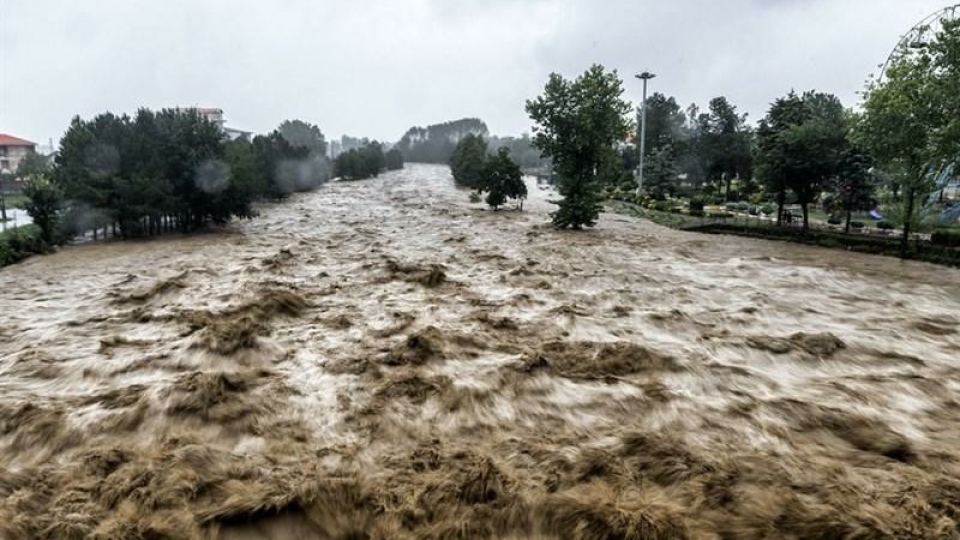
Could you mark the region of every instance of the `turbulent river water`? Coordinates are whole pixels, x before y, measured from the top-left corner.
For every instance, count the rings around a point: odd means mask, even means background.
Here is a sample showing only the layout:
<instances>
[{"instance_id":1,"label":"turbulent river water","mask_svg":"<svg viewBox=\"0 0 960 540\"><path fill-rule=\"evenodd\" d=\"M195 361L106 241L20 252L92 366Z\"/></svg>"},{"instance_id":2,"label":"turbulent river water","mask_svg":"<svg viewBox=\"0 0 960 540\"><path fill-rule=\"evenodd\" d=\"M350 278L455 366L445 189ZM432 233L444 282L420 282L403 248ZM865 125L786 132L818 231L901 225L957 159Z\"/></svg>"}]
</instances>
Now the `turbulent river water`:
<instances>
[{"instance_id":1,"label":"turbulent river water","mask_svg":"<svg viewBox=\"0 0 960 540\"><path fill-rule=\"evenodd\" d=\"M76 246L0 270L0 538L221 539L289 538L794 539L958 538L960 518L960 271L923 264L780 243L681 232L606 213L595 231L565 232L549 228L547 194L534 188L523 212L489 212L453 187L447 168L412 165L374 180L332 184L263 209L259 218L199 236Z\"/></svg>"}]
</instances>

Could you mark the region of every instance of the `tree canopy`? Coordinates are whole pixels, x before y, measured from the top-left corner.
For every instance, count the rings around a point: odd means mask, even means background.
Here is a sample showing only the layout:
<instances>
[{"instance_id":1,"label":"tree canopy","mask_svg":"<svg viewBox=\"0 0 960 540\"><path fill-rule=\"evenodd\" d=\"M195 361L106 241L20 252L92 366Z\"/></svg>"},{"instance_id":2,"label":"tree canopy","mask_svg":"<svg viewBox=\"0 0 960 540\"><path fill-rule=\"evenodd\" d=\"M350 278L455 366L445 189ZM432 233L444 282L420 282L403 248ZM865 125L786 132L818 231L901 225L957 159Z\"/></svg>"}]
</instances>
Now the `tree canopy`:
<instances>
[{"instance_id":1,"label":"tree canopy","mask_svg":"<svg viewBox=\"0 0 960 540\"><path fill-rule=\"evenodd\" d=\"M387 159L379 142L373 141L359 148L354 148L337 156L335 160L335 175L344 180L358 180L376 177L387 168Z\"/></svg>"},{"instance_id":2,"label":"tree canopy","mask_svg":"<svg viewBox=\"0 0 960 540\"><path fill-rule=\"evenodd\" d=\"M207 223L222 223L234 217L250 217L253 213L251 203L258 197L282 197L291 192L314 188L327 179L325 157L313 153L319 148L293 145L278 131L246 141L228 141L218 126L194 112L168 109L155 112L141 108L134 117L101 114L88 121L75 117L62 139L53 174L54 181L63 192L72 215L82 217L73 232L116 223L124 236L154 234L175 226L182 230L195 229ZM304 123L287 122L290 126Z\"/></svg>"},{"instance_id":3,"label":"tree canopy","mask_svg":"<svg viewBox=\"0 0 960 540\"><path fill-rule=\"evenodd\" d=\"M575 80L568 80L557 74L551 75L541 96L527 102L526 110L535 123L533 140L535 146L552 159L559 178L559 191L563 198L558 202L559 208L552 216L554 225L560 228L579 228L595 225L601 209L598 180L605 168L617 166L619 159L614 145L626 137L630 126L625 116L633 108L621 98L624 90L616 71L608 72L600 65L594 65Z\"/></svg>"},{"instance_id":4,"label":"tree canopy","mask_svg":"<svg viewBox=\"0 0 960 540\"><path fill-rule=\"evenodd\" d=\"M484 137L488 136L488 128L482 120L475 118L465 118L460 120L450 121L425 127L413 127L408 130L397 144L397 147L402 153L406 162L411 162L445 164L449 163L456 147L461 140L469 135Z\"/></svg>"},{"instance_id":5,"label":"tree canopy","mask_svg":"<svg viewBox=\"0 0 960 540\"><path fill-rule=\"evenodd\" d=\"M861 117L854 136L872 155L890 180L889 190L895 197L894 203L902 209L900 221L903 227L902 252L906 254L910 232L917 226L921 208L936 187L937 179L947 170L960 162L960 81L960 21L944 21L941 30L929 45L921 49L906 51L888 67L884 79L868 84Z\"/></svg>"},{"instance_id":6,"label":"tree canopy","mask_svg":"<svg viewBox=\"0 0 960 540\"><path fill-rule=\"evenodd\" d=\"M761 176L771 192L777 193L781 214L787 188L794 193L803 210L803 230L809 229L809 205L815 201L839 171L842 156L846 147L848 130L845 111L837 96L810 91L800 96L793 92L775 102L762 122L758 132L758 157Z\"/></svg>"},{"instance_id":7,"label":"tree canopy","mask_svg":"<svg viewBox=\"0 0 960 540\"><path fill-rule=\"evenodd\" d=\"M494 156L487 159L482 168L480 190L487 193L486 203L496 210L509 198L521 200L527 197L527 190L522 178L520 166L511 159L509 148L501 147Z\"/></svg>"},{"instance_id":8,"label":"tree canopy","mask_svg":"<svg viewBox=\"0 0 960 540\"><path fill-rule=\"evenodd\" d=\"M487 156L487 143L480 135L467 134L457 145L450 160L451 172L456 183L461 186L479 190L483 184L483 169Z\"/></svg>"}]
</instances>

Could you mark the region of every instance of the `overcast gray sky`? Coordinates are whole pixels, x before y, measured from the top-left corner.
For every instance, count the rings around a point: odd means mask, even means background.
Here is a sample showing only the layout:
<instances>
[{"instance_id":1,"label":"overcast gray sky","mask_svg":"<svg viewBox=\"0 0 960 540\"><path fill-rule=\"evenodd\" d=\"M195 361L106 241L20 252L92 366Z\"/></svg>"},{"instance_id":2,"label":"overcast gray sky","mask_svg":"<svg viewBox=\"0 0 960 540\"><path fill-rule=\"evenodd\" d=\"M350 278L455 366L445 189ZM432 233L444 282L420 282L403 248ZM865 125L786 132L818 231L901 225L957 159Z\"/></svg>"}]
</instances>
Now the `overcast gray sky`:
<instances>
[{"instance_id":1,"label":"overcast gray sky","mask_svg":"<svg viewBox=\"0 0 960 540\"><path fill-rule=\"evenodd\" d=\"M481 117L496 134L518 134L530 129L523 102L539 93L550 71L573 77L595 61L619 70L631 100L639 101L640 85L631 75L646 68L658 73L651 89L675 96L683 106L722 94L757 121L772 100L792 89L814 89L838 94L847 105L854 105L865 78L885 59L900 35L922 17L951 2L941 0L259 0L0 0L0 131L42 142L59 138L72 116L89 117L103 111L132 112L141 106L153 108L193 105L224 108L230 126L265 132L289 117L317 123L329 137L345 133L394 141L409 127L469 116Z\"/></svg>"}]
</instances>

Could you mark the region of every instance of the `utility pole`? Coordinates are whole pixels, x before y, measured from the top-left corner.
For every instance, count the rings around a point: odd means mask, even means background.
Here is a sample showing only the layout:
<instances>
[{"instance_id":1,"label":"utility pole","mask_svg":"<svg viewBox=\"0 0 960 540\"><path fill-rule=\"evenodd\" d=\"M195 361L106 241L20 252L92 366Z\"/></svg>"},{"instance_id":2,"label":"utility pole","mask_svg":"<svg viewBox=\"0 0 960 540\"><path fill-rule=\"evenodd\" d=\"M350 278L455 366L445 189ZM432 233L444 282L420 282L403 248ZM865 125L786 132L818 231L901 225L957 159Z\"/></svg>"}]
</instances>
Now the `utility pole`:
<instances>
[{"instance_id":1,"label":"utility pole","mask_svg":"<svg viewBox=\"0 0 960 540\"><path fill-rule=\"evenodd\" d=\"M655 78L655 74L646 71L635 76L643 81L643 96L641 108L641 129L639 149L639 161L638 184L638 193L642 190L644 169L645 149L646 117L647 84L648 80Z\"/></svg>"}]
</instances>

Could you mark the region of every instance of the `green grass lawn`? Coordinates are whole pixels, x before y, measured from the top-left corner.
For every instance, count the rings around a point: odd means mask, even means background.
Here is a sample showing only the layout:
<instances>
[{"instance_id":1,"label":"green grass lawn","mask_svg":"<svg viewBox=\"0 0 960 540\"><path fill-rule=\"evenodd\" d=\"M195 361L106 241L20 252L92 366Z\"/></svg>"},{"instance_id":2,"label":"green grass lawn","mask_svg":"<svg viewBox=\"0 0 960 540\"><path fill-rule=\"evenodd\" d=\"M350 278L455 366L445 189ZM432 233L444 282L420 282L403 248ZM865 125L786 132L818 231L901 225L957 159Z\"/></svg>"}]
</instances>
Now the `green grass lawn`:
<instances>
[{"instance_id":1,"label":"green grass lawn","mask_svg":"<svg viewBox=\"0 0 960 540\"><path fill-rule=\"evenodd\" d=\"M634 204L616 200L607 200L606 205L607 211L628 216L645 218L658 224L670 227L679 227L701 221L701 218L694 217L687 215L646 209Z\"/></svg>"}]
</instances>

